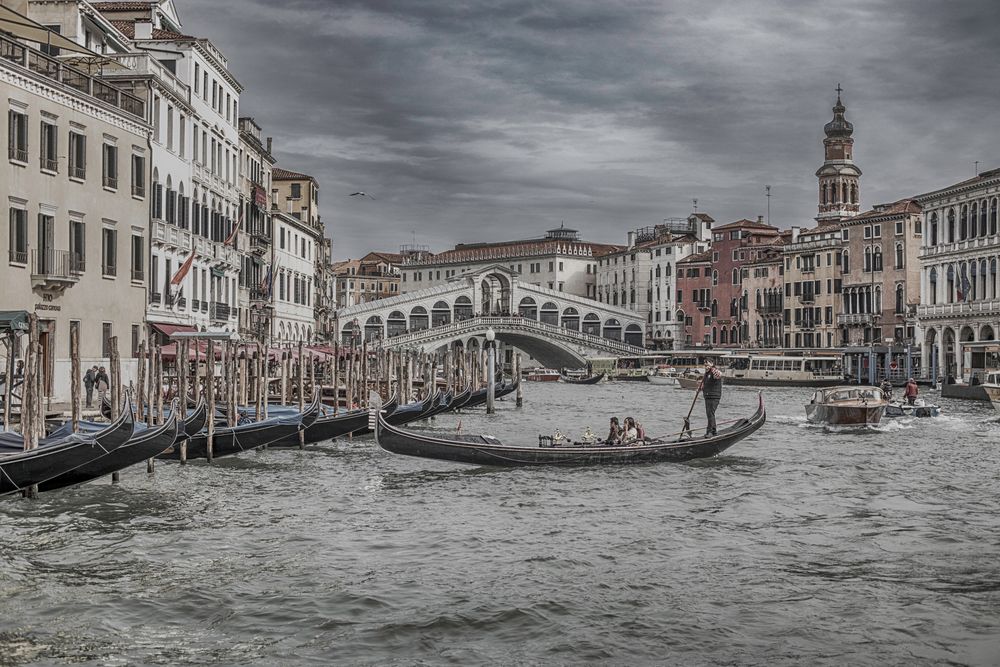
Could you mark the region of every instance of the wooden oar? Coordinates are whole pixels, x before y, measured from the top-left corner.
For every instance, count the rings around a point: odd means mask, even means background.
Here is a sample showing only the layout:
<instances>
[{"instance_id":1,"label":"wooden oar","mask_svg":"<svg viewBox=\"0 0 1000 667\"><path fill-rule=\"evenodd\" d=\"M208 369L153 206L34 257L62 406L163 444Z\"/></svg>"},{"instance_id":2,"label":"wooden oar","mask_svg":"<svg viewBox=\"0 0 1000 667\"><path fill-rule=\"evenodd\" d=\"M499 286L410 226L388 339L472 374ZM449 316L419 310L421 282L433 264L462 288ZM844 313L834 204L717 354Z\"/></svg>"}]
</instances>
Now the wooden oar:
<instances>
[{"instance_id":1,"label":"wooden oar","mask_svg":"<svg viewBox=\"0 0 1000 667\"><path fill-rule=\"evenodd\" d=\"M692 430L690 424L690 418L703 385L704 380L702 380L696 389L696 392L691 406L687 415L684 419L684 425L681 434L681 439L685 435L692 436Z\"/></svg>"}]
</instances>

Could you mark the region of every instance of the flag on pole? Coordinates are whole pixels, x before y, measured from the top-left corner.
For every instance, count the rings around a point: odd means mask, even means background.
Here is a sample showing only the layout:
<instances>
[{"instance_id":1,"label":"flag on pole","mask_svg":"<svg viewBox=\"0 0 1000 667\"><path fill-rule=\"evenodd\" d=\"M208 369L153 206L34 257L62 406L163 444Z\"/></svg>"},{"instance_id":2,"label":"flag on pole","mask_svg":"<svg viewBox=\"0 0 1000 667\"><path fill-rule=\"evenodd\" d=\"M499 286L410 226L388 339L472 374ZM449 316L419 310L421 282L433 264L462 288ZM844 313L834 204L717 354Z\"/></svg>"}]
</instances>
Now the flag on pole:
<instances>
[{"instance_id":1,"label":"flag on pole","mask_svg":"<svg viewBox=\"0 0 1000 667\"><path fill-rule=\"evenodd\" d=\"M171 279L169 285L170 292L168 296L172 304L182 289L182 283L192 267L195 256L195 247L193 243L189 256L180 266L177 271Z\"/></svg>"},{"instance_id":2,"label":"flag on pole","mask_svg":"<svg viewBox=\"0 0 1000 667\"><path fill-rule=\"evenodd\" d=\"M259 286L259 290L264 298L270 298L271 292L271 288L273 277L272 272L274 267L268 266Z\"/></svg>"},{"instance_id":3,"label":"flag on pole","mask_svg":"<svg viewBox=\"0 0 1000 667\"><path fill-rule=\"evenodd\" d=\"M237 222L228 238L224 241L224 245L230 245L235 246L239 230L243 222L244 214L242 204L240 210L240 216Z\"/></svg>"}]
</instances>

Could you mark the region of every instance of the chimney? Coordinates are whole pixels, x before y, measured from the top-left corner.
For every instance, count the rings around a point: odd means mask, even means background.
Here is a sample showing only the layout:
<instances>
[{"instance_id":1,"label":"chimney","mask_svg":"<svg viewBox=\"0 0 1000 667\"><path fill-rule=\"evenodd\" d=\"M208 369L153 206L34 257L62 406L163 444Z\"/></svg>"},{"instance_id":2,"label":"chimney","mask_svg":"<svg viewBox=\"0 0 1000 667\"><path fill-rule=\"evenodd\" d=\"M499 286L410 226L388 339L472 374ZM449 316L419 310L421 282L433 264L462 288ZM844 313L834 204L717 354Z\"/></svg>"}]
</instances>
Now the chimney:
<instances>
[{"instance_id":1,"label":"chimney","mask_svg":"<svg viewBox=\"0 0 1000 667\"><path fill-rule=\"evenodd\" d=\"M800 232L800 227L796 226L792 226L791 231L791 242L794 243L798 240Z\"/></svg>"},{"instance_id":2,"label":"chimney","mask_svg":"<svg viewBox=\"0 0 1000 667\"><path fill-rule=\"evenodd\" d=\"M632 248L635 244L636 232L634 231L629 231L627 237L627 244L628 248Z\"/></svg>"},{"instance_id":3,"label":"chimney","mask_svg":"<svg viewBox=\"0 0 1000 667\"><path fill-rule=\"evenodd\" d=\"M138 19L134 23L134 31L135 39L140 40L147 40L152 38L153 25L151 20Z\"/></svg>"},{"instance_id":4,"label":"chimney","mask_svg":"<svg viewBox=\"0 0 1000 667\"><path fill-rule=\"evenodd\" d=\"M266 142L266 146L268 154L272 153L272 148L273 138L271 137L267 137Z\"/></svg>"},{"instance_id":5,"label":"chimney","mask_svg":"<svg viewBox=\"0 0 1000 667\"><path fill-rule=\"evenodd\" d=\"M764 222L764 216L762 215L758 215L757 220L757 221L759 224L763 224Z\"/></svg>"}]
</instances>

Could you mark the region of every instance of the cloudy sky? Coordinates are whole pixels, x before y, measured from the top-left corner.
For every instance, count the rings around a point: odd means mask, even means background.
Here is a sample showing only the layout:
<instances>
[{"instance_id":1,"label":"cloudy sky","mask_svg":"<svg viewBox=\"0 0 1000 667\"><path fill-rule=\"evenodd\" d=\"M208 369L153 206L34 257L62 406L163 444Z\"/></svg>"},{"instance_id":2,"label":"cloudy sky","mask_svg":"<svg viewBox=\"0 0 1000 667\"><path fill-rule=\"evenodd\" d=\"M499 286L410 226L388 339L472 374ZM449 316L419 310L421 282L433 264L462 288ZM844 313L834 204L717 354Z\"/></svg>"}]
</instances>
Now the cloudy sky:
<instances>
[{"instance_id":1,"label":"cloudy sky","mask_svg":"<svg viewBox=\"0 0 1000 667\"><path fill-rule=\"evenodd\" d=\"M816 211L816 170L822 162L822 126L830 119L838 82L855 129L855 160L863 171L861 191L864 208L970 178L977 159L981 170L1000 167L1000 134L997 129L1000 3L995 0L842 0L837 3L784 0L175 0L187 33L210 38L228 56L232 70L245 87L240 113L254 116L274 141L280 166L316 175L321 183L321 211L339 259L416 241L440 251L457 243L534 237L564 222L595 241L624 243L626 231L690 213L693 202L721 223L766 214L765 184L772 185L771 222L781 227L811 224ZM362 189L375 199L347 196Z\"/></svg>"}]
</instances>

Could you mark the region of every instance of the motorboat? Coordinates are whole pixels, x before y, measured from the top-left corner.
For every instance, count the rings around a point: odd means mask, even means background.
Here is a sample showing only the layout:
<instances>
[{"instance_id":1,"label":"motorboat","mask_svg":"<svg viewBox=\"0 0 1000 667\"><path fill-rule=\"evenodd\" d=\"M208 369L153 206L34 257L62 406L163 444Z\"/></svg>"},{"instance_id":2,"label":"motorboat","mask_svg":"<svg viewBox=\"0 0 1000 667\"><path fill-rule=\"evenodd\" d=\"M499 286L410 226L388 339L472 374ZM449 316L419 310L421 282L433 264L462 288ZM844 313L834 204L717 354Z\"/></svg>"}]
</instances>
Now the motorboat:
<instances>
[{"instance_id":1,"label":"motorboat","mask_svg":"<svg viewBox=\"0 0 1000 667\"><path fill-rule=\"evenodd\" d=\"M991 372L986 375L986 381L981 385L994 408L1000 411L1000 372Z\"/></svg>"},{"instance_id":2,"label":"motorboat","mask_svg":"<svg viewBox=\"0 0 1000 667\"><path fill-rule=\"evenodd\" d=\"M843 385L827 388L822 388L813 393L811 400L805 407L808 422L820 424L870 426L878 425L886 411L888 403L881 389L877 387L864 386Z\"/></svg>"},{"instance_id":3,"label":"motorboat","mask_svg":"<svg viewBox=\"0 0 1000 667\"><path fill-rule=\"evenodd\" d=\"M912 406L904 400L898 400L890 401L887 405L885 413L885 417L919 417L923 418L932 417L936 417L940 415L940 406L930 403L921 398L917 398Z\"/></svg>"},{"instance_id":4,"label":"motorboat","mask_svg":"<svg viewBox=\"0 0 1000 667\"><path fill-rule=\"evenodd\" d=\"M647 379L651 384L666 386L678 386L678 379L680 372L672 366L659 366L648 374Z\"/></svg>"},{"instance_id":5,"label":"motorboat","mask_svg":"<svg viewBox=\"0 0 1000 667\"><path fill-rule=\"evenodd\" d=\"M537 368L529 371L525 376L525 380L536 382L555 382L559 380L561 376L557 370L544 368Z\"/></svg>"},{"instance_id":6,"label":"motorboat","mask_svg":"<svg viewBox=\"0 0 1000 667\"><path fill-rule=\"evenodd\" d=\"M786 356L776 353L762 354L756 352L733 354L729 359L729 365L723 371L724 381L729 385L808 387L828 387L840 385L844 382L844 376L841 356Z\"/></svg>"}]
</instances>

